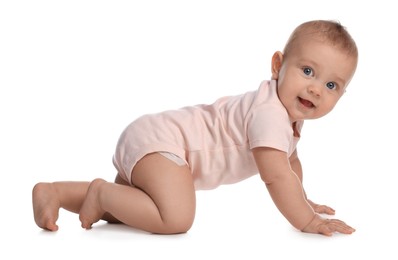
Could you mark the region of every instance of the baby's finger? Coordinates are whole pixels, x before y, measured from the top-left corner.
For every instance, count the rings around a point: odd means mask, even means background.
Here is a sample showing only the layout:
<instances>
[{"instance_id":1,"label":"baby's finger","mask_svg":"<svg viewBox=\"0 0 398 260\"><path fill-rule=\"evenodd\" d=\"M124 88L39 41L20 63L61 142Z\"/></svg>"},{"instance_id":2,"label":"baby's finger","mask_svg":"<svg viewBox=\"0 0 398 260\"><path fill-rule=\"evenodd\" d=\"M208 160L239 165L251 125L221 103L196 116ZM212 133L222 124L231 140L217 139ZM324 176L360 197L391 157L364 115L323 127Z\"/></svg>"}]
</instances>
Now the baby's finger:
<instances>
[{"instance_id":1,"label":"baby's finger","mask_svg":"<svg viewBox=\"0 0 398 260\"><path fill-rule=\"evenodd\" d=\"M333 232L338 232L344 234L351 234L356 231L355 230L355 229L343 222L343 221L335 219L331 219L333 220L328 220L326 226L327 224L328 230L329 230Z\"/></svg>"},{"instance_id":2,"label":"baby's finger","mask_svg":"<svg viewBox=\"0 0 398 260\"><path fill-rule=\"evenodd\" d=\"M335 214L335 210L330 207L329 207L325 205L319 205L313 210L316 212L322 214L334 215Z\"/></svg>"}]
</instances>

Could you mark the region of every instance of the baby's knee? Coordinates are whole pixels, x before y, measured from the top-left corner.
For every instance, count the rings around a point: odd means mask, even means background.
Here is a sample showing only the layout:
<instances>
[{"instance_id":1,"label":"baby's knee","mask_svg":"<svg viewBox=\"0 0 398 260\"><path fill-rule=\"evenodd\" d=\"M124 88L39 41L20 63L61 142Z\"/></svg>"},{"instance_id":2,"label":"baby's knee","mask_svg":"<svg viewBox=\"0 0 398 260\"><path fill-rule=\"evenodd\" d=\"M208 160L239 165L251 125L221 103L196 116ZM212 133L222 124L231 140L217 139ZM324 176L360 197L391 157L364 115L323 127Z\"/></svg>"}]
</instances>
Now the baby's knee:
<instances>
[{"instance_id":1,"label":"baby's knee","mask_svg":"<svg viewBox=\"0 0 398 260\"><path fill-rule=\"evenodd\" d=\"M35 184L32 190L32 194L34 198L37 194L44 194L48 192L50 190L52 190L52 185L53 184L44 182L40 182Z\"/></svg>"},{"instance_id":2,"label":"baby's knee","mask_svg":"<svg viewBox=\"0 0 398 260\"><path fill-rule=\"evenodd\" d=\"M163 225L160 233L165 234L174 234L185 233L189 231L193 224L194 220L194 214L193 214L187 213L189 214L179 214L178 216L174 216L164 217L163 220Z\"/></svg>"}]
</instances>

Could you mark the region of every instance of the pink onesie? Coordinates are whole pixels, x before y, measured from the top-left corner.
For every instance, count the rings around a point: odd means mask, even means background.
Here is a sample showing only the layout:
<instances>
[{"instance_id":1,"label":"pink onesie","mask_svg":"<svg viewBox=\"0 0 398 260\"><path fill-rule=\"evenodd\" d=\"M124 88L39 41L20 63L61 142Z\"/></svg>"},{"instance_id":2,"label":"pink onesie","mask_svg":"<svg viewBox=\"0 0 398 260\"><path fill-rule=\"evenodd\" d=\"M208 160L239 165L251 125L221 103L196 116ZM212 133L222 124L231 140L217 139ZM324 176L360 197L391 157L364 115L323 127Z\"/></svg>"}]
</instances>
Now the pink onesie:
<instances>
[{"instance_id":1,"label":"pink onesie","mask_svg":"<svg viewBox=\"0 0 398 260\"><path fill-rule=\"evenodd\" d=\"M228 184L235 183L259 173L250 149L257 147L270 147L286 152L289 157L295 149L299 138L293 136L293 128L286 110L278 98L276 81L263 81L258 89L241 95L221 98L211 105L196 105L154 114L145 115L132 122L121 134L113 159L114 164L122 178L131 183L131 173L136 163L147 154L155 152L166 152L174 154L184 160L190 168L194 179L195 189L212 189L222 184ZM303 121L298 121L296 125L297 131L301 131Z\"/></svg>"}]
</instances>

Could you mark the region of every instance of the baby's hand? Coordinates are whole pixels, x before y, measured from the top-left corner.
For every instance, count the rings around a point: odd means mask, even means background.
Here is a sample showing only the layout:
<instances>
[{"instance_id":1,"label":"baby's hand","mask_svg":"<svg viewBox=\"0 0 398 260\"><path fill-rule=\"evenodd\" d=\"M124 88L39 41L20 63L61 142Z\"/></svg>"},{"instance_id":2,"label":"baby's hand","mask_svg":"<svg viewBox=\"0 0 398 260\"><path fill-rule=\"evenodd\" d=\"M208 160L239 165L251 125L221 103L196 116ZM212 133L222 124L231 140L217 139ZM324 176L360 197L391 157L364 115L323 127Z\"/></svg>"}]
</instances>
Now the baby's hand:
<instances>
[{"instance_id":1,"label":"baby's hand","mask_svg":"<svg viewBox=\"0 0 398 260\"><path fill-rule=\"evenodd\" d=\"M340 220L336 219L327 219L323 218L317 214L316 213L313 219L302 231L308 233L323 234L321 235L331 236L336 232L344 234L351 234L356 231L355 230L355 229L347 225L347 224Z\"/></svg>"},{"instance_id":2,"label":"baby's hand","mask_svg":"<svg viewBox=\"0 0 398 260\"><path fill-rule=\"evenodd\" d=\"M333 215L335 214L335 210L332 208L326 205L323 205L317 204L308 199L307 200L308 202L315 212L320 214L324 214Z\"/></svg>"}]
</instances>

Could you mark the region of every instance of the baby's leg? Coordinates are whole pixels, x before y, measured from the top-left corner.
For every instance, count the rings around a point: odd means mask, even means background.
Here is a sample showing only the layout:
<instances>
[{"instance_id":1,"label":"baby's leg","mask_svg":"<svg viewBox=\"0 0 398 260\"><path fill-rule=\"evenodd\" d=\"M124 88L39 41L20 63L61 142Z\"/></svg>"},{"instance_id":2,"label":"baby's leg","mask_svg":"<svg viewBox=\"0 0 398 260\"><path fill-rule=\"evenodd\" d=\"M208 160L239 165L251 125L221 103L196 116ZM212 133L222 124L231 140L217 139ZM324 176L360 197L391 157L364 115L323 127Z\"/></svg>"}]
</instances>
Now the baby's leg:
<instances>
[{"instance_id":1,"label":"baby's leg","mask_svg":"<svg viewBox=\"0 0 398 260\"><path fill-rule=\"evenodd\" d=\"M90 184L89 182L55 182L53 183L39 183L34 186L32 193L32 197L34 216L35 222L40 227L52 231L58 230L58 226L56 224L60 207L73 212L78 213L83 202L88 188Z\"/></svg>"},{"instance_id":2,"label":"baby's leg","mask_svg":"<svg viewBox=\"0 0 398 260\"><path fill-rule=\"evenodd\" d=\"M112 183L109 183L99 179L93 181L89 189L84 203L80 212L80 219L84 228L90 228L92 224L98 221L105 212L108 212L122 222L130 226L150 232L166 234L187 232L193 223L195 212L195 192L191 173L188 166L179 166L170 160L159 154L155 153L146 156L138 162L133 171L132 176L134 187Z\"/></svg>"}]
</instances>

